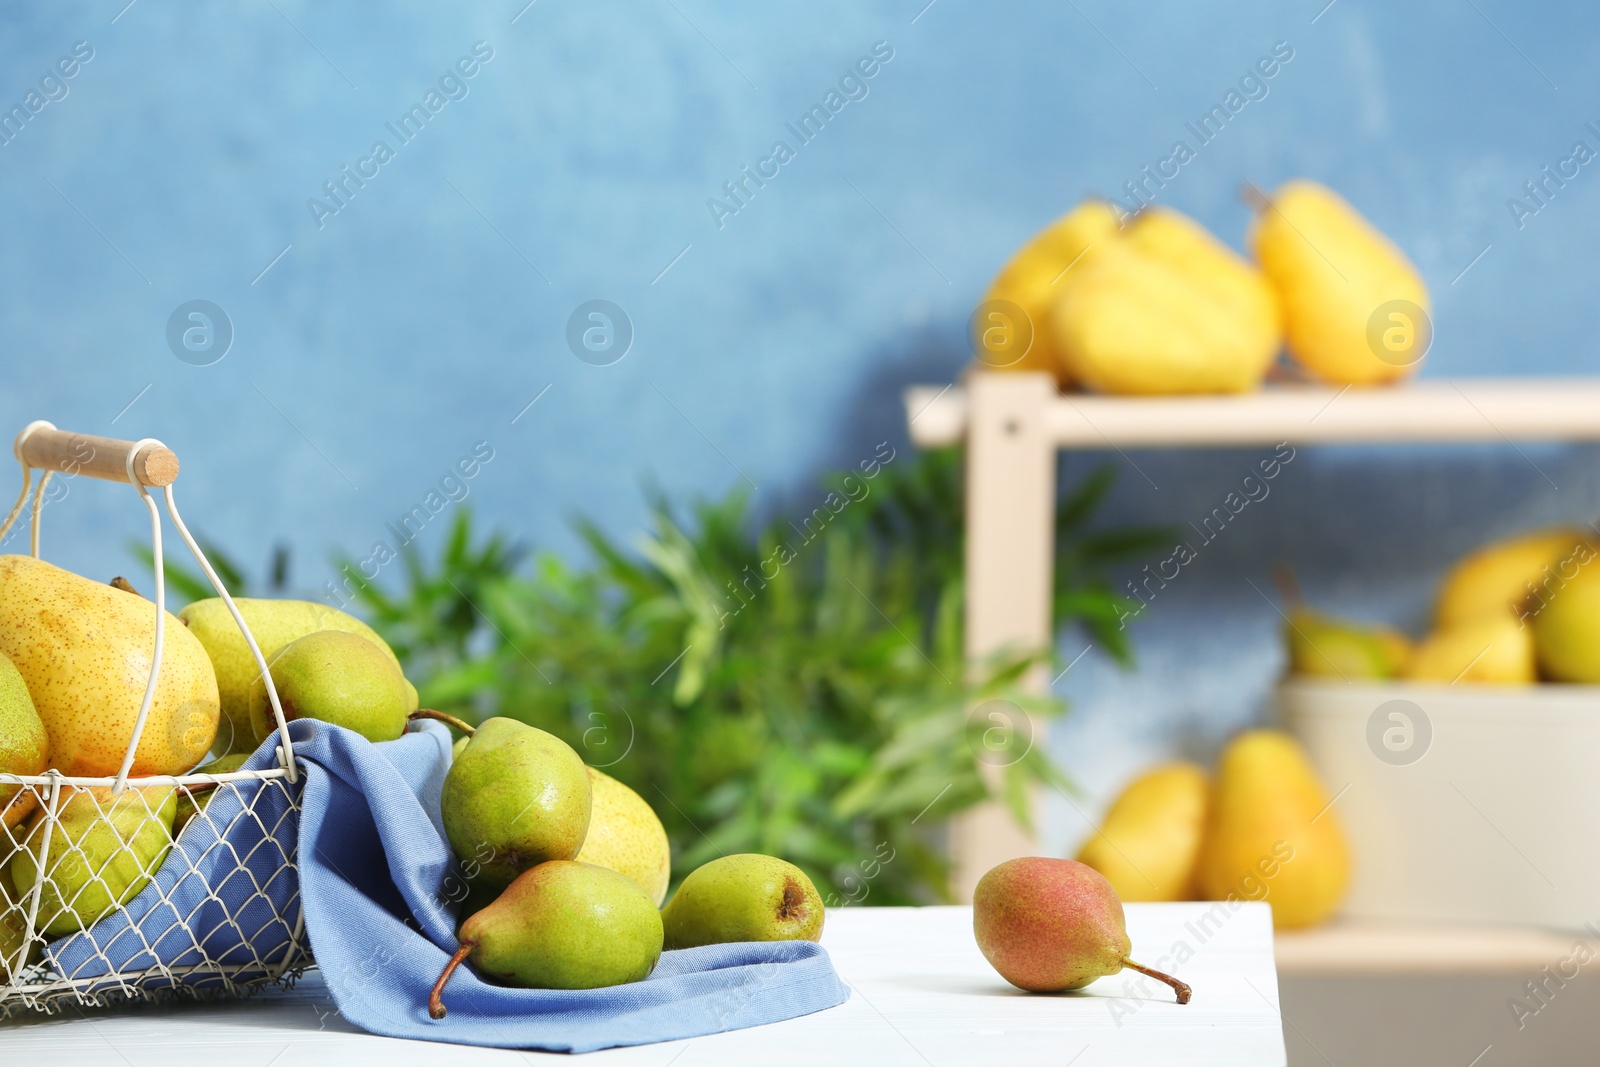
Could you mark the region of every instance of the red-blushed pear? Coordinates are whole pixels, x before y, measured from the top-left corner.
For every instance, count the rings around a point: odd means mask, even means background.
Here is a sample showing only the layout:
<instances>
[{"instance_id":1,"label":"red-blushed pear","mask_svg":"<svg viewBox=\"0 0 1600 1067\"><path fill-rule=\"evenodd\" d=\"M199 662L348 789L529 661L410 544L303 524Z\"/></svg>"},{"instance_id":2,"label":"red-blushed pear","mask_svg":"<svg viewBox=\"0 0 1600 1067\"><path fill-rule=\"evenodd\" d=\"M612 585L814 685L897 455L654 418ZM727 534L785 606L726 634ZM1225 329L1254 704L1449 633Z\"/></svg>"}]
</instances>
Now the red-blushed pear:
<instances>
[{"instance_id":1,"label":"red-blushed pear","mask_svg":"<svg viewBox=\"0 0 1600 1067\"><path fill-rule=\"evenodd\" d=\"M1026 857L1006 861L985 874L976 887L973 904L975 937L981 951L1001 976L1017 987L1032 992L1056 992L1079 989L1097 979L1129 968L1171 985L1180 1005L1190 1002L1192 988L1176 978L1132 961L1122 905L1109 881L1088 865L1072 860L1043 857Z\"/></svg>"}]
</instances>

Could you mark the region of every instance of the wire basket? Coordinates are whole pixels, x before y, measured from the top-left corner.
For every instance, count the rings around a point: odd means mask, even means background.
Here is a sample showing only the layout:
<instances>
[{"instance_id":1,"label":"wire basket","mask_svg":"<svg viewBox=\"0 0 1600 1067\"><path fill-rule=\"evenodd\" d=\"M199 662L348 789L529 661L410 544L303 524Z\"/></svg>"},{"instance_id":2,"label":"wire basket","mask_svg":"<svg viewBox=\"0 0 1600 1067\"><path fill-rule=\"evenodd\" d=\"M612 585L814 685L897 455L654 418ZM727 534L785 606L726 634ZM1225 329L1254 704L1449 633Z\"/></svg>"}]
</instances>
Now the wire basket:
<instances>
[{"instance_id":1,"label":"wire basket","mask_svg":"<svg viewBox=\"0 0 1600 1067\"><path fill-rule=\"evenodd\" d=\"M30 555L38 559L41 512L52 474L83 475L132 485L151 515L155 626L148 681L118 773L102 777L72 777L50 768L40 775L0 774L0 1018L25 1011L54 1012L66 1004L97 1005L121 1000L242 995L274 982L286 985L312 964L301 911L295 849L302 785L282 707L263 654L234 602L180 517L173 494L178 458L158 440L127 442L61 431L45 421L25 427L13 446L23 471L22 493L0 529L1 541L30 504ZM277 728L276 767L216 774L131 776L136 752L157 694L167 625L161 511L149 490L161 490L169 518L238 624L262 677Z\"/></svg>"}]
</instances>

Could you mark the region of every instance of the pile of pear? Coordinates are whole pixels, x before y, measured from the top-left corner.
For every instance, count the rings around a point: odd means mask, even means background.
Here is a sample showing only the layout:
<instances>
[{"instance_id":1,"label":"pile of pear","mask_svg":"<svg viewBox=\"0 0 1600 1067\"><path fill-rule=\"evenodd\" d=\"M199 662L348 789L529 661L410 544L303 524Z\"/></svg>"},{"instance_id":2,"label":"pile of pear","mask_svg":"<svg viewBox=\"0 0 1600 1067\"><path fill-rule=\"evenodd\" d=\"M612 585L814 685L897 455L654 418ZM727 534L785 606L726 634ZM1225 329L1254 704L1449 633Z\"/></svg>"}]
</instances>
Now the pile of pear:
<instances>
[{"instance_id":1,"label":"pile of pear","mask_svg":"<svg viewBox=\"0 0 1600 1067\"><path fill-rule=\"evenodd\" d=\"M153 662L156 608L123 579L99 583L29 556L0 556L0 773L32 777L53 769L68 777L113 778L132 745L129 787L65 787L51 821L41 806L42 788L0 784L0 978L28 962L39 943L27 935L26 905L37 891L36 936L55 937L81 931L132 899L161 869L176 837L210 800L215 785L145 785L137 780L151 776L214 775L237 770L275 726L263 678L230 612L221 600L202 600L166 617L160 674L146 720L135 742L135 727ZM327 607L304 601L240 599L236 602L267 660L286 718L320 718L354 730L375 741L398 738L418 700L389 645L357 619Z\"/></svg>"},{"instance_id":2,"label":"pile of pear","mask_svg":"<svg viewBox=\"0 0 1600 1067\"><path fill-rule=\"evenodd\" d=\"M690 873L664 908L671 870L670 843L658 815L635 790L598 769L586 766L575 750L555 735L508 717L491 717L474 728L441 712L423 711L418 715L446 720L465 734L443 784L440 802L442 824L469 887L461 902L457 947L443 968L426 1007L436 1021L449 1014L443 995L454 973L465 963L487 982L530 988L591 989L643 981L652 973L663 950L752 941L820 940L825 914L821 897L806 874L790 862L762 854L736 854L710 861ZM472 1010L470 994L462 991L457 1005Z\"/></svg>"},{"instance_id":3,"label":"pile of pear","mask_svg":"<svg viewBox=\"0 0 1600 1067\"><path fill-rule=\"evenodd\" d=\"M1600 684L1600 551L1591 534L1574 526L1532 531L1482 547L1456 562L1444 577L1435 600L1430 631L1417 642L1394 628L1332 616L1292 602L1284 631L1291 675L1344 681L1396 679L1428 684L1524 686L1541 682Z\"/></svg>"},{"instance_id":4,"label":"pile of pear","mask_svg":"<svg viewBox=\"0 0 1600 1067\"><path fill-rule=\"evenodd\" d=\"M1122 900L1134 901L1266 901L1271 907L1274 925L1282 930L1312 926L1334 916L1348 889L1351 869L1350 848L1331 796L1297 741L1279 730L1257 729L1238 734L1222 750L1214 775L1195 762L1177 761L1156 766L1136 777L1112 803L1100 827L1083 843L1077 859L1102 874Z\"/></svg>"},{"instance_id":5,"label":"pile of pear","mask_svg":"<svg viewBox=\"0 0 1600 1067\"><path fill-rule=\"evenodd\" d=\"M1415 373L1431 339L1427 286L1405 255L1340 195L1315 182L1294 179L1267 197L1249 186L1256 210L1248 237L1252 261L1240 256L1193 220L1172 209L1152 205L1132 215L1109 201L1089 198L1029 240L994 277L974 322L974 343L984 368L1049 372L1063 388L1078 386L1101 393L1135 395L1240 393L1258 388L1283 350L1312 379L1336 385L1378 385Z\"/></svg>"}]
</instances>

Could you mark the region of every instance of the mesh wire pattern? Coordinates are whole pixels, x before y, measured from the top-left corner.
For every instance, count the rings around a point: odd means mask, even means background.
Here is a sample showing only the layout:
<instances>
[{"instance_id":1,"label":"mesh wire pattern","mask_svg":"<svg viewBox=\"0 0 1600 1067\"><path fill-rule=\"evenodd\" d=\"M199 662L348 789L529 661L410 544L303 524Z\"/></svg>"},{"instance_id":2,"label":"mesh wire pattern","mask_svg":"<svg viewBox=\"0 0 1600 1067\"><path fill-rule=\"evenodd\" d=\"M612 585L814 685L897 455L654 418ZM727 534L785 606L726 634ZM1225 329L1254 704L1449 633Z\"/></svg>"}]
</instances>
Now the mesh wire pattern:
<instances>
[{"instance_id":1,"label":"mesh wire pattern","mask_svg":"<svg viewBox=\"0 0 1600 1067\"><path fill-rule=\"evenodd\" d=\"M0 1019L29 1011L51 1013L71 1002L84 1006L182 996L205 998L247 995L270 983L288 985L313 963L301 913L295 851L302 783L290 783L283 769L132 779L119 795L112 779L0 776L0 980Z\"/></svg>"}]
</instances>

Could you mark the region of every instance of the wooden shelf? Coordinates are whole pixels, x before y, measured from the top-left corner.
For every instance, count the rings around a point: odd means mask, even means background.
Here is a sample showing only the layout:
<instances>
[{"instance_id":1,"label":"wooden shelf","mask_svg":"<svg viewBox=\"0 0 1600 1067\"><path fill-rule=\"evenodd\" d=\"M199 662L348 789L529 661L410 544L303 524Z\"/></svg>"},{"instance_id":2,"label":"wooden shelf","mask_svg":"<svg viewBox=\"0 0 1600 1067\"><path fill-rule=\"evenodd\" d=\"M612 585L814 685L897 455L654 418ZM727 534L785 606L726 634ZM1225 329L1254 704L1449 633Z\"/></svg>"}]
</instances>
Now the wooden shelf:
<instances>
[{"instance_id":1,"label":"wooden shelf","mask_svg":"<svg viewBox=\"0 0 1600 1067\"><path fill-rule=\"evenodd\" d=\"M1316 386L1272 386L1253 393L1223 396L1127 397L1086 394L1054 394L1044 404L1042 432L1059 448L1158 447L1220 447L1287 442L1298 444L1341 442L1455 442L1513 440L1600 440L1600 379L1498 379L1422 380L1401 386L1341 389ZM967 439L971 400L965 387L914 386L904 396L912 441L922 447L956 444Z\"/></svg>"},{"instance_id":2,"label":"wooden shelf","mask_svg":"<svg viewBox=\"0 0 1600 1067\"><path fill-rule=\"evenodd\" d=\"M910 435L917 446L966 445L965 643L967 656L977 661L1005 647L1047 648L1054 638L1049 597L1052 581L1057 460L1060 449L1210 448L1276 444L1567 441L1600 441L1600 378L1423 380L1389 387L1343 389L1308 385L1275 385L1252 393L1226 396L1132 397L1059 393L1052 377L1039 373L972 372L951 386L914 386L903 394ZM951 827L952 887L959 899L968 899L979 876L999 862L1037 850L999 803L989 802L955 820ZM1287 959L1323 960L1331 968L1342 944L1354 944L1350 958L1376 959L1354 932L1328 942L1331 933L1289 944ZM1410 959L1451 958L1423 932ZM1049 677L1040 669L1025 680L1036 692L1048 689ZM1533 941L1496 942L1499 953L1525 950ZM1045 724L1034 722L1033 744L1045 744Z\"/></svg>"},{"instance_id":3,"label":"wooden shelf","mask_svg":"<svg viewBox=\"0 0 1600 1067\"><path fill-rule=\"evenodd\" d=\"M1437 925L1350 920L1311 930L1277 933L1275 951L1279 976L1306 977L1395 974L1526 974L1529 978L1571 956L1577 941L1593 942L1592 934L1520 927Z\"/></svg>"}]
</instances>

